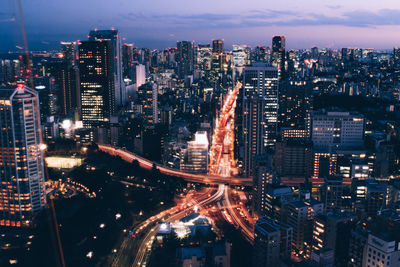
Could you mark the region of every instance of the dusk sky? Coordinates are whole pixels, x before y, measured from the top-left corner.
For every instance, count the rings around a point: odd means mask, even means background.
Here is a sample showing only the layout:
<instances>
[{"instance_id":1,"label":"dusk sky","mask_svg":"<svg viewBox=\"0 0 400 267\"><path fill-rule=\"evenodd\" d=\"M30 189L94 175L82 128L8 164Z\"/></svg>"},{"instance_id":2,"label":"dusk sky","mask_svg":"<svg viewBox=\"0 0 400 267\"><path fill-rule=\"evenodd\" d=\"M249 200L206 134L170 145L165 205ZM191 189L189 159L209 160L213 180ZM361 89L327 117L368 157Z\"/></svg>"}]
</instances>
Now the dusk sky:
<instances>
[{"instance_id":1,"label":"dusk sky","mask_svg":"<svg viewBox=\"0 0 400 267\"><path fill-rule=\"evenodd\" d=\"M400 46L400 0L280 0L276 1L254 0L239 1L225 0L203 0L199 1L183 0L63 0L22 0L24 14L30 48L35 49L44 48L48 49L57 48L58 41L85 40L90 29L108 29L112 27L119 29L126 42L132 42L139 47L161 48L176 45L176 40L194 40L201 43L209 43L211 39L222 38L226 41L226 49L230 49L232 44L270 45L272 35L286 35L288 48L308 48L314 45L335 48L346 46L370 47L388 50L394 46ZM22 45L14 0L2 0L0 15L0 50L15 50L15 45Z\"/></svg>"}]
</instances>

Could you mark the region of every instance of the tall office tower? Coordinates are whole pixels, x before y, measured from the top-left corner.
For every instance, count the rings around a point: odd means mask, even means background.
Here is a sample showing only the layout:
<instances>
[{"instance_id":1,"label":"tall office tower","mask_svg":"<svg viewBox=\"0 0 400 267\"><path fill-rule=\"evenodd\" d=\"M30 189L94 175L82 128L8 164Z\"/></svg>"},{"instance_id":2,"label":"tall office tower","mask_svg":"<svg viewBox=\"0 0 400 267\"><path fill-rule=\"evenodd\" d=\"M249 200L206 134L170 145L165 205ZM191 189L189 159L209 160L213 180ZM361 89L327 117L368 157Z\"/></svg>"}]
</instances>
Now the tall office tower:
<instances>
[{"instance_id":1,"label":"tall office tower","mask_svg":"<svg viewBox=\"0 0 400 267\"><path fill-rule=\"evenodd\" d=\"M195 133L195 140L187 142L187 149L182 151L183 157L181 158L181 162L180 166L181 170L186 171L193 173L207 173L208 163L208 156L209 144L207 134L207 132L203 131L199 131Z\"/></svg>"},{"instance_id":2,"label":"tall office tower","mask_svg":"<svg viewBox=\"0 0 400 267\"><path fill-rule=\"evenodd\" d=\"M242 67L250 64L250 51L248 46L246 45L233 45L232 56L233 54L233 65L236 67Z\"/></svg>"},{"instance_id":3,"label":"tall office tower","mask_svg":"<svg viewBox=\"0 0 400 267\"><path fill-rule=\"evenodd\" d=\"M115 107L117 108L126 104L127 98L125 86L123 79L122 66L122 61L121 44L120 35L118 30L94 30L89 33L89 41L107 41L107 40L111 42L111 58L113 67L112 68L112 72L114 80L113 84L114 94Z\"/></svg>"},{"instance_id":4,"label":"tall office tower","mask_svg":"<svg viewBox=\"0 0 400 267\"><path fill-rule=\"evenodd\" d=\"M393 62L395 67L398 68L400 67L400 49L399 47L395 47L393 50Z\"/></svg>"},{"instance_id":5,"label":"tall office tower","mask_svg":"<svg viewBox=\"0 0 400 267\"><path fill-rule=\"evenodd\" d=\"M296 140L290 139L276 143L274 159L274 164L277 172L280 176L293 177L301 177L308 178L312 177L313 172L313 155L312 142L305 140Z\"/></svg>"},{"instance_id":6,"label":"tall office tower","mask_svg":"<svg viewBox=\"0 0 400 267\"><path fill-rule=\"evenodd\" d=\"M135 78L136 88L138 88L142 85L145 84L146 80L146 73L145 66L141 64L139 64L135 66Z\"/></svg>"},{"instance_id":7,"label":"tall office tower","mask_svg":"<svg viewBox=\"0 0 400 267\"><path fill-rule=\"evenodd\" d=\"M310 124L311 124L309 114L312 108L312 85L306 81L282 81L279 88L279 115L278 119L279 123L279 128L282 135L285 131L287 136L301 136L301 134L305 135L304 138L309 138Z\"/></svg>"},{"instance_id":8,"label":"tall office tower","mask_svg":"<svg viewBox=\"0 0 400 267\"><path fill-rule=\"evenodd\" d=\"M273 220L268 217L262 217L257 221L255 225L253 257L253 266L258 267L281 266L281 260L289 259L291 254L291 248L292 236L293 228L283 223Z\"/></svg>"},{"instance_id":9,"label":"tall office tower","mask_svg":"<svg viewBox=\"0 0 400 267\"><path fill-rule=\"evenodd\" d=\"M129 73L131 65L133 61L134 46L135 45L126 43L122 45L122 61L123 77L129 77Z\"/></svg>"},{"instance_id":10,"label":"tall office tower","mask_svg":"<svg viewBox=\"0 0 400 267\"><path fill-rule=\"evenodd\" d=\"M218 54L220 54L224 52L224 40L213 40L212 47L212 52Z\"/></svg>"},{"instance_id":11,"label":"tall office tower","mask_svg":"<svg viewBox=\"0 0 400 267\"><path fill-rule=\"evenodd\" d=\"M357 226L355 230L351 232L349 244L349 256L348 267L357 267L362 266L363 259L363 255L368 239L368 231L367 229L363 229L359 226Z\"/></svg>"},{"instance_id":12,"label":"tall office tower","mask_svg":"<svg viewBox=\"0 0 400 267\"><path fill-rule=\"evenodd\" d=\"M109 121L111 115L116 113L114 84L115 80L113 69L113 60L112 45L111 41L84 41L79 46L79 61L81 97L81 115L84 127L89 128L95 127L103 124Z\"/></svg>"},{"instance_id":13,"label":"tall office tower","mask_svg":"<svg viewBox=\"0 0 400 267\"><path fill-rule=\"evenodd\" d=\"M68 42L62 41L60 42L61 46L61 50L63 57L64 61L68 63L70 65L75 66L77 63L77 55L78 57L77 48L77 42Z\"/></svg>"},{"instance_id":14,"label":"tall office tower","mask_svg":"<svg viewBox=\"0 0 400 267\"><path fill-rule=\"evenodd\" d=\"M278 69L280 73L284 73L285 71L285 48L286 44L285 36L274 36L272 39L272 51L271 62L274 67L278 68Z\"/></svg>"},{"instance_id":15,"label":"tall office tower","mask_svg":"<svg viewBox=\"0 0 400 267\"><path fill-rule=\"evenodd\" d=\"M40 122L38 98L32 90L20 84L16 89L0 89L0 111L1 121L0 149L1 162L0 167L1 171L0 196L0 226L9 226L18 227L31 225L33 216L39 212L45 207L46 199L43 155L41 149Z\"/></svg>"},{"instance_id":16,"label":"tall office tower","mask_svg":"<svg viewBox=\"0 0 400 267\"><path fill-rule=\"evenodd\" d=\"M52 62L48 63L47 68L48 74L52 77L55 88L48 88L57 90L57 97L58 109L57 114L68 115L73 115L75 111L79 110L80 104L80 96L79 71L78 67L74 58L75 50L68 43L68 45L64 42L62 49L64 56L56 62Z\"/></svg>"},{"instance_id":17,"label":"tall office tower","mask_svg":"<svg viewBox=\"0 0 400 267\"><path fill-rule=\"evenodd\" d=\"M321 151L315 150L314 146L313 175L312 179L317 178L325 178L329 176L333 176L336 175L337 169L337 154L333 152L332 153L328 152Z\"/></svg>"},{"instance_id":18,"label":"tall office tower","mask_svg":"<svg viewBox=\"0 0 400 267\"><path fill-rule=\"evenodd\" d=\"M350 149L363 147L364 131L365 118L360 114L351 112L330 111L322 110L311 112L312 140L315 148L328 150L332 149Z\"/></svg>"},{"instance_id":19,"label":"tall office tower","mask_svg":"<svg viewBox=\"0 0 400 267\"><path fill-rule=\"evenodd\" d=\"M254 61L257 62L270 62L270 48L268 47L262 46L258 46L255 48L254 55Z\"/></svg>"},{"instance_id":20,"label":"tall office tower","mask_svg":"<svg viewBox=\"0 0 400 267\"><path fill-rule=\"evenodd\" d=\"M277 69L264 63L256 63L245 68L243 77L243 124L244 150L244 171L246 175L251 175L252 171L254 156L258 154L263 154L267 148L272 148L276 141L278 106L278 73Z\"/></svg>"},{"instance_id":21,"label":"tall office tower","mask_svg":"<svg viewBox=\"0 0 400 267\"><path fill-rule=\"evenodd\" d=\"M356 225L357 219L355 214L348 212L330 212L325 215L320 215L315 218L314 222L312 247L313 251L318 251L324 248L328 248L333 250L336 264L336 266L347 266L349 259L349 248L352 229L353 231Z\"/></svg>"},{"instance_id":22,"label":"tall office tower","mask_svg":"<svg viewBox=\"0 0 400 267\"><path fill-rule=\"evenodd\" d=\"M178 64L178 74L179 78L183 79L186 75L191 75L193 72L194 55L193 52L193 43L192 43L188 41L179 41L181 42L177 42L177 49L176 60Z\"/></svg>"},{"instance_id":23,"label":"tall office tower","mask_svg":"<svg viewBox=\"0 0 400 267\"><path fill-rule=\"evenodd\" d=\"M195 58L196 60L196 68L202 70L209 70L211 69L211 65L212 49L210 46L210 44L203 45L199 44L196 48Z\"/></svg>"},{"instance_id":24,"label":"tall office tower","mask_svg":"<svg viewBox=\"0 0 400 267\"><path fill-rule=\"evenodd\" d=\"M326 177L320 193L321 195L321 200L324 204L325 211L327 212L341 210L343 207L344 203L344 199L346 187L343 183L343 179L340 177L334 176L330 176L332 177Z\"/></svg>"},{"instance_id":25,"label":"tall office tower","mask_svg":"<svg viewBox=\"0 0 400 267\"><path fill-rule=\"evenodd\" d=\"M259 203L260 203L259 210L256 212L261 216L268 216L275 220L282 220L282 207L285 202L290 201L294 199L294 195L292 189L288 186L276 184L268 184L264 186L264 192L261 191Z\"/></svg>"},{"instance_id":26,"label":"tall office tower","mask_svg":"<svg viewBox=\"0 0 400 267\"><path fill-rule=\"evenodd\" d=\"M311 253L311 248L312 234L314 219L317 216L323 214L323 204L313 199L309 199L305 201L296 200L288 202L283 204L283 208L282 213L283 221L293 228L293 243L295 247L297 253L306 257L309 257Z\"/></svg>"},{"instance_id":27,"label":"tall office tower","mask_svg":"<svg viewBox=\"0 0 400 267\"><path fill-rule=\"evenodd\" d=\"M260 216L268 216L274 219L278 219L278 217L274 215L274 210L275 204L280 205L280 201L289 197L293 196L291 188L285 187L279 187L280 180L273 169L273 160L271 155L267 154L260 155L256 155L254 165L253 186L252 194L253 200L253 207L255 212Z\"/></svg>"},{"instance_id":28,"label":"tall office tower","mask_svg":"<svg viewBox=\"0 0 400 267\"><path fill-rule=\"evenodd\" d=\"M363 217L372 217L377 215L378 211L385 207L389 201L389 197L388 195L389 189L388 185L384 182L377 181L372 179L366 180L361 180L353 179L352 182L353 204L354 212L359 215Z\"/></svg>"},{"instance_id":29,"label":"tall office tower","mask_svg":"<svg viewBox=\"0 0 400 267\"><path fill-rule=\"evenodd\" d=\"M312 47L311 50L311 55L312 59L313 59L317 60L319 56L319 51L318 47Z\"/></svg>"},{"instance_id":30,"label":"tall office tower","mask_svg":"<svg viewBox=\"0 0 400 267\"><path fill-rule=\"evenodd\" d=\"M138 97L136 101L135 106L137 106L139 112L142 114L143 118L148 125L157 124L158 122L158 89L156 84L152 83L147 83L139 87L137 91Z\"/></svg>"}]
</instances>

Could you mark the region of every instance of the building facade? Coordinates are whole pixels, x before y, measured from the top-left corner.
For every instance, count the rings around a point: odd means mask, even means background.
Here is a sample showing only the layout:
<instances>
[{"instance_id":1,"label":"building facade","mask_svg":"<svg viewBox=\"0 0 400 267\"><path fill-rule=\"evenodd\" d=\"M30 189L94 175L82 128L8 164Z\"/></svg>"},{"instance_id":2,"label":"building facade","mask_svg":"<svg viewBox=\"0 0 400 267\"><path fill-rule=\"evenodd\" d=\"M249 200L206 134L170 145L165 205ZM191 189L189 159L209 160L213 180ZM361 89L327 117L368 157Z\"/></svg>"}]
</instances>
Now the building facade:
<instances>
[{"instance_id":1,"label":"building facade","mask_svg":"<svg viewBox=\"0 0 400 267\"><path fill-rule=\"evenodd\" d=\"M0 170L1 174L0 179L0 226L22 227L31 225L33 216L42 210L46 204L44 167L41 137L38 99L34 91L20 84L17 89L0 89L0 116L1 132L0 139L1 159Z\"/></svg>"}]
</instances>

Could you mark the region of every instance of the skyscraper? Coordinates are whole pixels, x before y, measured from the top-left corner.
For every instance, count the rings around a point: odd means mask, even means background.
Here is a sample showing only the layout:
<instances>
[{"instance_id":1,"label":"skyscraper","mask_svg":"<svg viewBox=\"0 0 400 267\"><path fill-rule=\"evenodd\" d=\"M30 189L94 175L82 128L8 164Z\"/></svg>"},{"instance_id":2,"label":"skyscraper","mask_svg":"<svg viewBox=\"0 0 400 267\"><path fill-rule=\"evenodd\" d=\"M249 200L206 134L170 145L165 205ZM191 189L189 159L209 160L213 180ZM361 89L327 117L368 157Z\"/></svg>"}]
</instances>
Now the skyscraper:
<instances>
[{"instance_id":1,"label":"skyscraper","mask_svg":"<svg viewBox=\"0 0 400 267\"><path fill-rule=\"evenodd\" d=\"M277 67L281 74L285 71L285 42L286 44L285 36L274 36L272 40L272 53L271 62L274 67Z\"/></svg>"},{"instance_id":2,"label":"skyscraper","mask_svg":"<svg viewBox=\"0 0 400 267\"><path fill-rule=\"evenodd\" d=\"M80 89L79 80L79 70L76 61L76 46L75 42L61 42L62 53L59 58L56 62L52 62L48 64L48 72L54 80L56 86L57 96L58 100L57 101L59 108L59 113L65 115L73 115L73 113L79 109L80 103L80 97L79 93Z\"/></svg>"},{"instance_id":3,"label":"skyscraper","mask_svg":"<svg viewBox=\"0 0 400 267\"><path fill-rule=\"evenodd\" d=\"M179 41L181 42L177 42L177 50L176 60L178 63L178 72L179 78L183 79L186 75L191 75L193 72L194 55L193 52L193 45L191 42L187 41Z\"/></svg>"},{"instance_id":4,"label":"skyscraper","mask_svg":"<svg viewBox=\"0 0 400 267\"><path fill-rule=\"evenodd\" d=\"M126 43L122 45L122 58L123 76L124 78L129 76L129 72L131 65L133 61L133 52L134 46L135 45Z\"/></svg>"},{"instance_id":5,"label":"skyscraper","mask_svg":"<svg viewBox=\"0 0 400 267\"><path fill-rule=\"evenodd\" d=\"M244 171L246 175L250 175L253 161L255 155L264 153L267 147L273 147L276 139L278 108L278 73L277 69L264 63L256 63L244 69L243 90L243 125L244 147Z\"/></svg>"},{"instance_id":6,"label":"skyscraper","mask_svg":"<svg viewBox=\"0 0 400 267\"><path fill-rule=\"evenodd\" d=\"M224 52L224 40L213 40L213 43L212 48L213 48L212 52L215 53L220 54Z\"/></svg>"},{"instance_id":7,"label":"skyscraper","mask_svg":"<svg viewBox=\"0 0 400 267\"><path fill-rule=\"evenodd\" d=\"M32 90L20 84L16 89L0 89L0 124L1 128L0 143L0 151L1 161L0 168L1 172L0 181L0 226L12 226L16 227L29 226L32 222L33 216L43 209L46 203L44 170L43 155L41 149L40 122L38 98Z\"/></svg>"},{"instance_id":8,"label":"skyscraper","mask_svg":"<svg viewBox=\"0 0 400 267\"><path fill-rule=\"evenodd\" d=\"M98 126L109 120L111 115L115 114L116 110L115 101L114 78L112 54L112 46L111 41L84 41L79 46L79 61L81 97L81 114L83 123L86 128Z\"/></svg>"},{"instance_id":9,"label":"skyscraper","mask_svg":"<svg viewBox=\"0 0 400 267\"><path fill-rule=\"evenodd\" d=\"M256 222L255 227L253 257L253 266L258 267L281 266L281 259L290 259L291 249L292 235L293 231L292 227L280 222L272 220L268 217L262 217Z\"/></svg>"},{"instance_id":10,"label":"skyscraper","mask_svg":"<svg viewBox=\"0 0 400 267\"><path fill-rule=\"evenodd\" d=\"M235 67L242 67L250 64L250 50L248 46L246 45L233 45L232 56L233 54L233 63Z\"/></svg>"},{"instance_id":11,"label":"skyscraper","mask_svg":"<svg viewBox=\"0 0 400 267\"><path fill-rule=\"evenodd\" d=\"M139 87L137 91L138 95L138 99L137 99L135 104L141 113L143 118L148 125L156 124L159 122L158 117L158 88L156 84L152 83L147 83Z\"/></svg>"},{"instance_id":12,"label":"skyscraper","mask_svg":"<svg viewBox=\"0 0 400 267\"><path fill-rule=\"evenodd\" d=\"M120 35L118 30L94 30L89 33L89 41L108 41L112 42L110 47L112 56L111 58L113 65L112 72L114 81L113 83L115 107L117 108L126 104L127 97L126 92L125 85L123 80L122 65L122 61L121 44Z\"/></svg>"},{"instance_id":13,"label":"skyscraper","mask_svg":"<svg viewBox=\"0 0 400 267\"><path fill-rule=\"evenodd\" d=\"M181 160L181 170L182 170L194 173L207 173L208 161L209 142L208 141L207 132L203 131L199 131L195 133L195 137L194 141L189 141L188 144L187 149L182 152L183 156Z\"/></svg>"}]
</instances>

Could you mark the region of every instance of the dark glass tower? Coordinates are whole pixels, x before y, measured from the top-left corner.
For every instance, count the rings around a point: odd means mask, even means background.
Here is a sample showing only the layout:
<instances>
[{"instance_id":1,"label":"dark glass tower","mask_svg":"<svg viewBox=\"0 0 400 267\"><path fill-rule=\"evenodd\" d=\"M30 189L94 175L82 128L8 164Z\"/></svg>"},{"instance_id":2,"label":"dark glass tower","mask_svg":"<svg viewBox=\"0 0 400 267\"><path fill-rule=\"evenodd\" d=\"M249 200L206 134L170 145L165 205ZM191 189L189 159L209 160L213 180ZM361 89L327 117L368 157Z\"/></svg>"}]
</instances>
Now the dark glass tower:
<instances>
[{"instance_id":1,"label":"dark glass tower","mask_svg":"<svg viewBox=\"0 0 400 267\"><path fill-rule=\"evenodd\" d=\"M109 121L111 115L115 114L116 110L115 101L113 62L112 46L111 41L84 41L79 46L79 61L81 97L81 115L84 126L88 128L95 127Z\"/></svg>"},{"instance_id":2,"label":"dark glass tower","mask_svg":"<svg viewBox=\"0 0 400 267\"><path fill-rule=\"evenodd\" d=\"M274 36L272 40L272 53L271 62L274 67L277 67L281 74L285 71L285 48L286 44L285 36Z\"/></svg>"}]
</instances>

